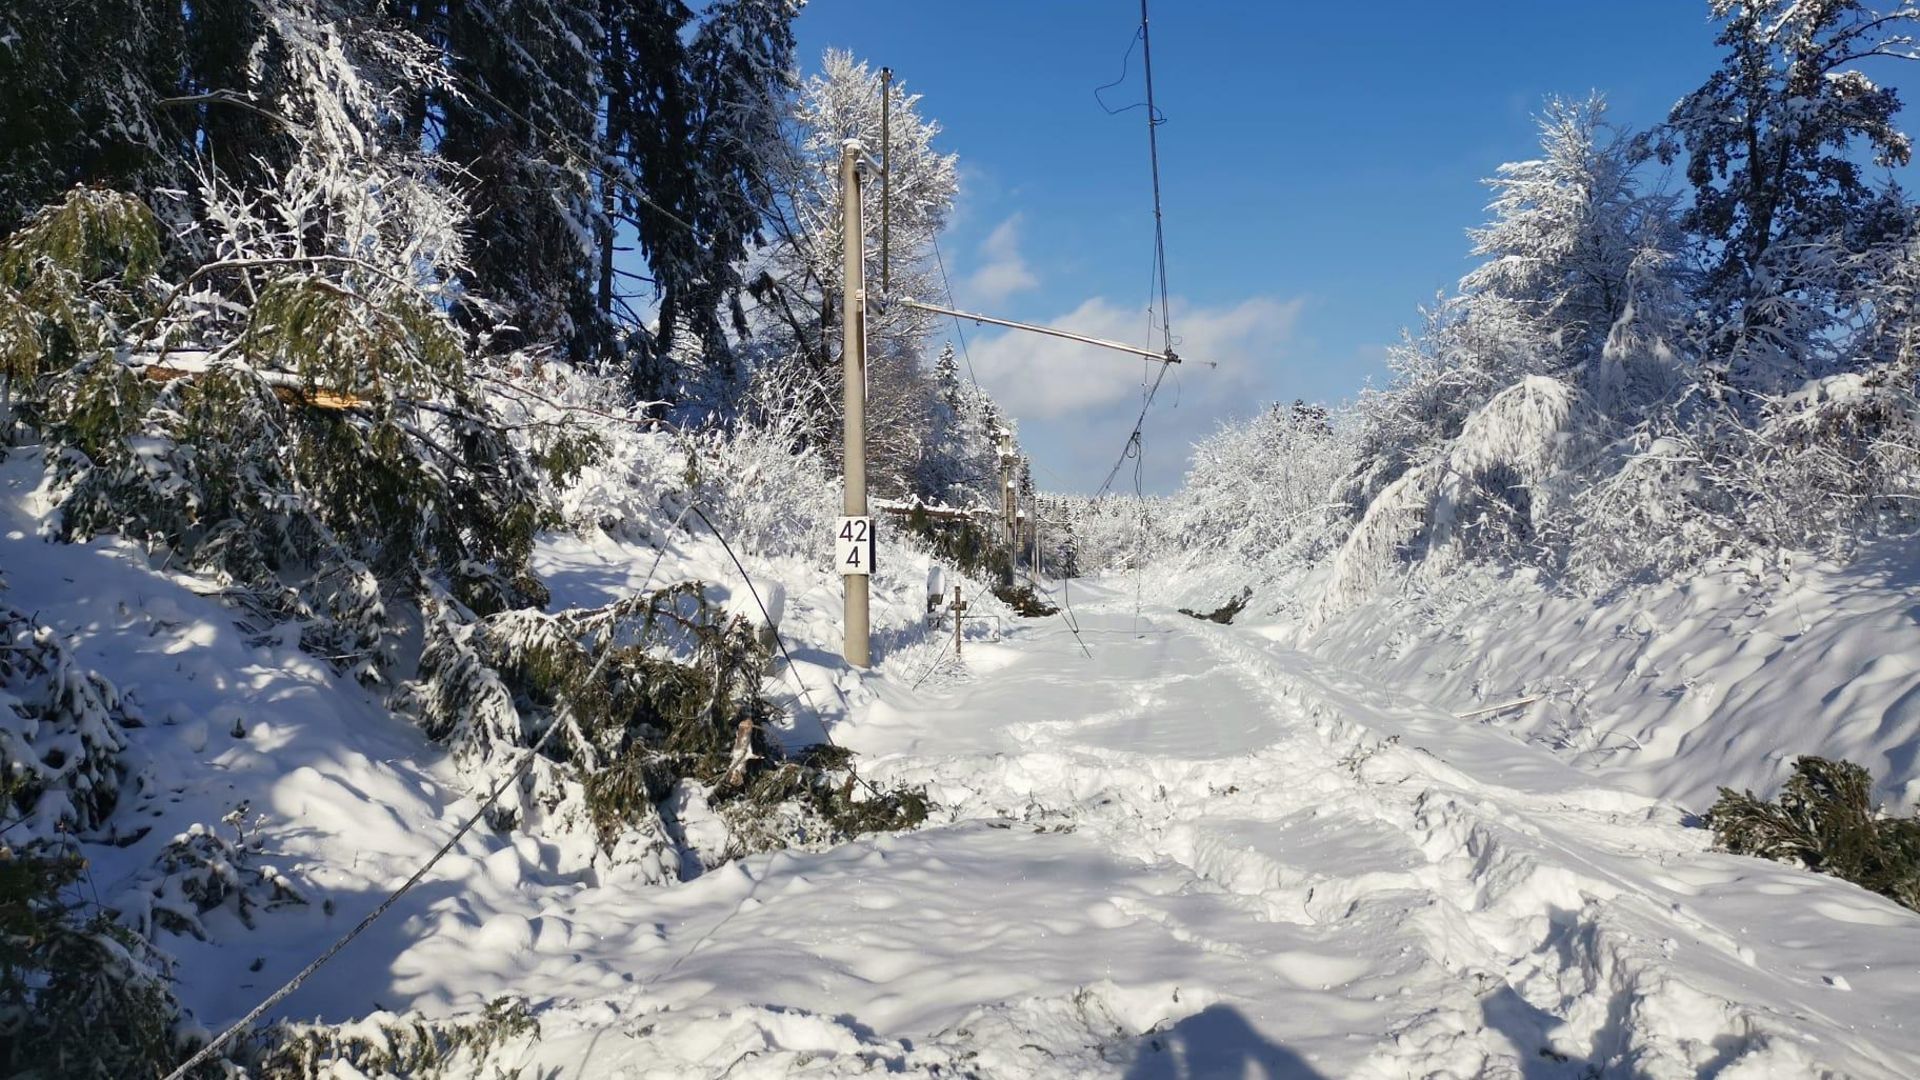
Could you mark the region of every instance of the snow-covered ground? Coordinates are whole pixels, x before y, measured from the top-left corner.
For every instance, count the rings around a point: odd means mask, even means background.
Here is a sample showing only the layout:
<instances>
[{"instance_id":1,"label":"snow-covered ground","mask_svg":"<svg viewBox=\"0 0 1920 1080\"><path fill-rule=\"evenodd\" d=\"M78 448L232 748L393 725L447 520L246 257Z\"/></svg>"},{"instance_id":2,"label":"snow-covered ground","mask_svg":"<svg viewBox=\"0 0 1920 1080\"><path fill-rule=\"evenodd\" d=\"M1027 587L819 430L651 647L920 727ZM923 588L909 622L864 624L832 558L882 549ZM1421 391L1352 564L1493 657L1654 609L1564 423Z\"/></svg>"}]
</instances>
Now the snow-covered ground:
<instances>
[{"instance_id":1,"label":"snow-covered ground","mask_svg":"<svg viewBox=\"0 0 1920 1080\"><path fill-rule=\"evenodd\" d=\"M1692 792L1452 715L1455 689L1337 657L1331 638L1300 652L1257 627L1221 627L1150 608L1136 626L1130 589L1073 589L1085 652L1063 619L1019 621L1001 642L969 642L965 673L915 682L938 650L914 629L918 564L905 562L881 582L882 664L860 676L835 660L837 581L803 565L759 568L788 582L784 621L801 683L870 777L926 785L941 808L921 831L744 859L674 887L579 871L549 843L477 830L405 901L284 1004L282 1015L346 1022L383 1009L466 1014L505 994L529 1000L541 1034L511 1038L470 1067L558 1078L821 1075L1459 1077L1920 1075L1920 916L1836 879L1708 850L1708 835L1650 789ZM441 752L361 689L282 643L247 641L215 603L117 542L55 546L36 538L35 470L13 463L0 542L10 601L59 629L85 661L114 677L145 719L132 759L145 787L118 815L153 829L125 846L89 845L101 898L137 889L166 839L250 800L267 856L312 902L210 925L207 942L168 934L183 997L209 1025L231 1019L271 990L405 878L473 808ZM600 537L549 539L536 564L562 604L593 604L636 585L652 554L643 544ZM742 587L715 544L687 539L661 571ZM1729 691L1752 674L1735 644L1684 669ZM1541 672L1562 660L1513 657L1509 670ZM1664 633L1684 624L1679 609L1655 608ZM1754 618L1791 618L1780 600ZM1868 638L1826 647L1867 651Z\"/></svg>"},{"instance_id":2,"label":"snow-covered ground","mask_svg":"<svg viewBox=\"0 0 1920 1080\"><path fill-rule=\"evenodd\" d=\"M1920 1035L1909 1024L1920 995L1920 919L1873 894L1784 867L1712 853L1678 808L1598 782L1534 747L1237 630L1154 614L1135 632L1130 611L1098 611L1080 603L1090 661L1058 622L1033 625L1008 646L986 652L973 680L917 696L883 684L844 735L879 773L928 784L953 820L916 833L815 855L766 857L640 902L620 921L653 928L661 960L640 964L622 1030L651 1025L657 1037L601 1052L642 1075L779 1075L802 1062L859 1073L874 1054L914 1073L963 1065L994 1076L1585 1076L1600 1072L1660 1076L1910 1075L1920 1064Z\"/></svg>"},{"instance_id":3,"label":"snow-covered ground","mask_svg":"<svg viewBox=\"0 0 1920 1080\"><path fill-rule=\"evenodd\" d=\"M1548 596L1526 577L1464 570L1443 594L1417 599L1394 595L1377 599L1306 638L1306 649L1468 715L1516 700L1526 704L1487 712L1479 721L1525 736L1613 783L1705 810L1721 785L1773 795L1802 753L1852 760L1873 772L1879 796L1897 808L1920 804L1920 544L1885 541L1844 566L1803 557L1709 568L1688 580L1633 588L1599 600Z\"/></svg>"}]
</instances>

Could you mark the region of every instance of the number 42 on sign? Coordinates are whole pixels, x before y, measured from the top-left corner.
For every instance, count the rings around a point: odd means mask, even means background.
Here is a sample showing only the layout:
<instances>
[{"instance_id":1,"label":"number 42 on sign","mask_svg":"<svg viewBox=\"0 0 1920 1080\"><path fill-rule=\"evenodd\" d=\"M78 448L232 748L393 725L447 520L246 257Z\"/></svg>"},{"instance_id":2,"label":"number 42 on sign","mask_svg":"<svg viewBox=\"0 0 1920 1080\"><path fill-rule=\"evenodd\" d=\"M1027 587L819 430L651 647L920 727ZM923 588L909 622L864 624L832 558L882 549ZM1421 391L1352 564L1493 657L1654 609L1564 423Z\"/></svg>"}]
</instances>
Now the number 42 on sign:
<instances>
[{"instance_id":1,"label":"number 42 on sign","mask_svg":"<svg viewBox=\"0 0 1920 1080\"><path fill-rule=\"evenodd\" d=\"M839 517L835 536L835 561L840 575L872 575L876 548L873 519L869 517Z\"/></svg>"}]
</instances>

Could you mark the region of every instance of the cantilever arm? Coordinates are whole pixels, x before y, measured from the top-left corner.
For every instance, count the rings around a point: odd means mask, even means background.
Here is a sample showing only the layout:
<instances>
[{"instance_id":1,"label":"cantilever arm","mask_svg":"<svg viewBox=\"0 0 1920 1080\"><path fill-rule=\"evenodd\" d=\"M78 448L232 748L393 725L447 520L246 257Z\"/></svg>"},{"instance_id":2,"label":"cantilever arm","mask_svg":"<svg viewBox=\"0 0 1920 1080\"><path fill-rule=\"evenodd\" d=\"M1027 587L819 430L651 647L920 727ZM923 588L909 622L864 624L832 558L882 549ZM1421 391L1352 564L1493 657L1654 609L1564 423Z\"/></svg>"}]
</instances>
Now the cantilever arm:
<instances>
[{"instance_id":1,"label":"cantilever arm","mask_svg":"<svg viewBox=\"0 0 1920 1080\"><path fill-rule=\"evenodd\" d=\"M1169 364L1180 363L1182 359L1170 348L1161 352L1059 329L1015 321L933 305L910 298L901 298L891 302L917 310L1052 336L1128 353Z\"/></svg>"}]
</instances>

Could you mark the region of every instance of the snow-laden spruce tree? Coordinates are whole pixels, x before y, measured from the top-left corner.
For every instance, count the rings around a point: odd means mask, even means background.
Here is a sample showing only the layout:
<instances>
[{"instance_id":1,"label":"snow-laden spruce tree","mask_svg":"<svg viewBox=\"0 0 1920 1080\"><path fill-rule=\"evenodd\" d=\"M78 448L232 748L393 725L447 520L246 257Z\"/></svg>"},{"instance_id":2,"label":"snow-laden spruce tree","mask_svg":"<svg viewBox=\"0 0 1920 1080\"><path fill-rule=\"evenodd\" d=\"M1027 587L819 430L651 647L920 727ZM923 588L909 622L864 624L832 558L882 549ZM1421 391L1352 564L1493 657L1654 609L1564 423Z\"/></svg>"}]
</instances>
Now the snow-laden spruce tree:
<instances>
[{"instance_id":1,"label":"snow-laden spruce tree","mask_svg":"<svg viewBox=\"0 0 1920 1080\"><path fill-rule=\"evenodd\" d=\"M0 602L0 809L9 821L0 842L0 1071L9 1076L110 1078L156 1074L176 1060L184 1017L167 984L167 960L97 904L97 895L80 887L87 864L74 838L102 829L122 796L127 730L140 720L110 680L83 665L51 626Z\"/></svg>"},{"instance_id":2,"label":"snow-laden spruce tree","mask_svg":"<svg viewBox=\"0 0 1920 1080\"><path fill-rule=\"evenodd\" d=\"M793 83L791 23L800 7L796 0L720 0L693 6L674 0L634 0L586 5L558 0L518 0L514 3L366 5L442 49L446 80L411 92L400 117L406 137L433 148L444 180L460 189L477 212L471 227L469 282L502 309L474 324L491 324L505 347L538 346L576 364L626 372L638 397L701 404L689 383L730 367L735 340L747 330L740 302L743 259L760 237ZM637 251L645 266L630 265L626 251Z\"/></svg>"},{"instance_id":3,"label":"snow-laden spruce tree","mask_svg":"<svg viewBox=\"0 0 1920 1080\"><path fill-rule=\"evenodd\" d=\"M475 290L500 307L478 321L499 326L505 347L544 343L578 364L597 361L610 351L611 333L596 302L594 233L602 207L595 191L599 27L592 7L558 0L519 0L513 4L402 4L422 39L444 42L445 81L405 88L412 111L395 120L427 129L422 132L477 212L469 223L468 273Z\"/></svg>"},{"instance_id":4,"label":"snow-laden spruce tree","mask_svg":"<svg viewBox=\"0 0 1920 1080\"><path fill-rule=\"evenodd\" d=\"M991 395L961 371L952 343L948 341L936 358L933 370L935 396L931 406L931 427L915 484L916 490L932 501L960 508L998 506L1000 441L1003 434L1014 435L1013 427Z\"/></svg>"},{"instance_id":5,"label":"snow-laden spruce tree","mask_svg":"<svg viewBox=\"0 0 1920 1080\"><path fill-rule=\"evenodd\" d=\"M202 108L220 113L205 120L238 126L248 114L238 108L216 109L182 99L225 83L220 77L233 58L226 26L247 21L243 8L209 28L198 19L189 30L186 5L151 4L136 0L105 0L84 4L36 0L13 0L0 8L0 236L11 233L36 211L79 181L98 181L143 194L181 182L179 146L191 144L202 125ZM223 146L241 139L222 138Z\"/></svg>"}]
</instances>

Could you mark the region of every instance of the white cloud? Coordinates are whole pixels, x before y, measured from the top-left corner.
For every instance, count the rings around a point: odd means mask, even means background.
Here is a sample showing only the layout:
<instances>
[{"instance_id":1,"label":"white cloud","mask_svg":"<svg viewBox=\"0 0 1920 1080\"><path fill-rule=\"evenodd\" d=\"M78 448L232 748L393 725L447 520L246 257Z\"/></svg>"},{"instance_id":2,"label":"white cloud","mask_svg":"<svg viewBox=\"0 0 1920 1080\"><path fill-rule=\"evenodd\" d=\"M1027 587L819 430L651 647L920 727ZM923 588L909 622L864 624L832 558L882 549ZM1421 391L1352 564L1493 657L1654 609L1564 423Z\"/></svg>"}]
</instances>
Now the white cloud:
<instances>
[{"instance_id":1,"label":"white cloud","mask_svg":"<svg viewBox=\"0 0 1920 1080\"><path fill-rule=\"evenodd\" d=\"M1138 402L1144 362L1118 352L1026 332L1010 331L982 338L972 347L973 366L982 382L1014 417L1027 421L1102 414L1123 403ZM1220 416L1266 396L1269 377L1290 342L1304 301L1256 296L1227 307L1195 307L1175 299L1172 314L1176 353L1182 356L1180 392L1198 413ZM1148 331L1147 312L1095 297L1048 321L1047 325L1130 344L1145 344Z\"/></svg>"},{"instance_id":2,"label":"white cloud","mask_svg":"<svg viewBox=\"0 0 1920 1080\"><path fill-rule=\"evenodd\" d=\"M1020 215L1015 214L997 225L979 247L984 263L963 282L962 291L969 303L991 305L1019 292L1034 288L1039 282L1019 250Z\"/></svg>"}]
</instances>

